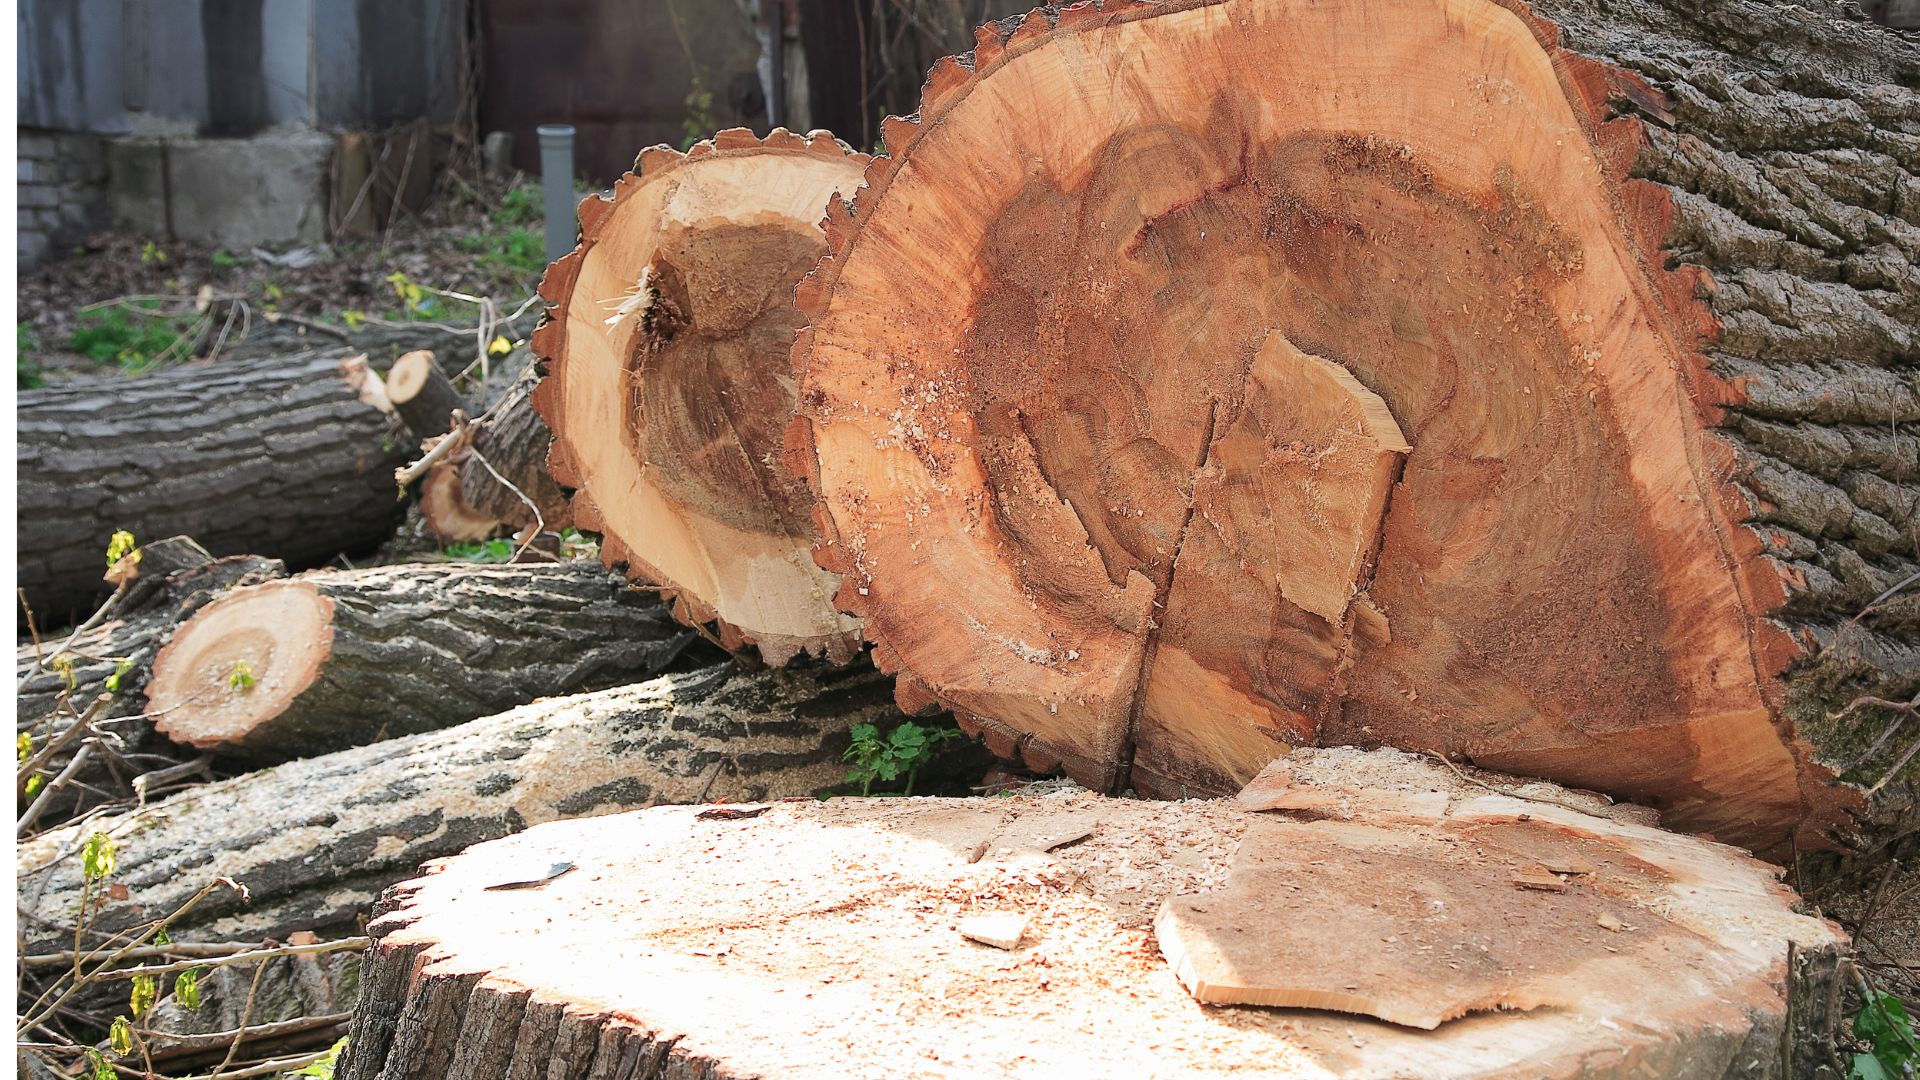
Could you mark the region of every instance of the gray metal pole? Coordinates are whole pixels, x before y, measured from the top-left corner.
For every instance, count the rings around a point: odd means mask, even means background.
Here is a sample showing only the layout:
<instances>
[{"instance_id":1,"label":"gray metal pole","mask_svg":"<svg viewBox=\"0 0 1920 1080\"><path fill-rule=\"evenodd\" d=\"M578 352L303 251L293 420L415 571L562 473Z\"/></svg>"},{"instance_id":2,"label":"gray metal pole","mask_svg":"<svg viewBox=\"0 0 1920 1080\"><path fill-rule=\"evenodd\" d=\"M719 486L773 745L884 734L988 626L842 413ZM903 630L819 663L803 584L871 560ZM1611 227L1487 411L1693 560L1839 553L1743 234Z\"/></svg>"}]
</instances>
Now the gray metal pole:
<instances>
[{"instance_id":1,"label":"gray metal pole","mask_svg":"<svg viewBox=\"0 0 1920 1080\"><path fill-rule=\"evenodd\" d=\"M784 50L784 0L763 0L767 5L769 33L769 70L768 119L770 127L780 127L785 123Z\"/></svg>"},{"instance_id":2,"label":"gray metal pole","mask_svg":"<svg viewBox=\"0 0 1920 1080\"><path fill-rule=\"evenodd\" d=\"M573 249L578 234L577 211L573 189L575 127L568 125L540 125L537 130L540 145L542 182L544 201L546 255L550 262L560 259Z\"/></svg>"}]
</instances>

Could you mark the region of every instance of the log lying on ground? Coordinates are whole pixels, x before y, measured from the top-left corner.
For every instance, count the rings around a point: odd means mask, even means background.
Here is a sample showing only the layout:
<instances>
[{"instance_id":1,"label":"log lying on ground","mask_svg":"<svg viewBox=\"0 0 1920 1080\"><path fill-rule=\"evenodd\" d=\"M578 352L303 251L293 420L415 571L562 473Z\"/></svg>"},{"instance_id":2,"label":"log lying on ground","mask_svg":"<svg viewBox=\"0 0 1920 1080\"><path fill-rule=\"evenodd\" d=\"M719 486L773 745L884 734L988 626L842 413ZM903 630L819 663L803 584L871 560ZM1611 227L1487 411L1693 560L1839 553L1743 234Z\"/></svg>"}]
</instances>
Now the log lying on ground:
<instances>
[{"instance_id":1,"label":"log lying on ground","mask_svg":"<svg viewBox=\"0 0 1920 1080\"><path fill-rule=\"evenodd\" d=\"M102 554L113 531L126 529L140 539L189 534L215 555L256 554L304 567L379 545L392 531L405 509L393 496L392 470L408 449L384 412L363 401L342 375L343 352L323 351L166 369L137 377L87 377L18 395L18 579L43 628L86 615L110 590L101 583Z\"/></svg>"},{"instance_id":2,"label":"log lying on ground","mask_svg":"<svg viewBox=\"0 0 1920 1080\"><path fill-rule=\"evenodd\" d=\"M652 677L668 667L696 637L676 624L656 598L595 563L568 562L538 565L402 565L350 571L320 571L235 591L208 605L180 627L154 661L147 708L159 731L178 742L256 763L319 754L390 737L448 727L543 696Z\"/></svg>"},{"instance_id":3,"label":"log lying on ground","mask_svg":"<svg viewBox=\"0 0 1920 1080\"><path fill-rule=\"evenodd\" d=\"M769 805L745 820L674 807L543 826L442 861L390 892L375 923L341 1077L409 1076L798 1078L879 1075L1271 1075L1443 1077L1780 1076L1788 948L1832 952L1844 939L1829 923L1796 914L1773 869L1725 846L1482 789L1393 751L1330 751L1301 763L1294 786L1323 802L1310 821L1252 813L1229 802L1128 802L1070 790L987 799L852 800ZM1196 1006L1161 953L1170 948L1187 970L1212 970L1205 953L1253 937L1308 966L1308 983L1332 986L1313 1006L1371 1011L1378 1000L1454 1012L1461 984L1485 989L1466 1016L1427 1030L1319 1011ZM1007 952L965 939L970 919L998 915L1013 927ZM1246 896L1246 883L1285 866L1279 895ZM567 863L577 868L536 888L499 888ZM1537 873L1552 887L1524 888L1514 878ZM1508 939L1538 946L1516 956Z\"/></svg>"},{"instance_id":4,"label":"log lying on ground","mask_svg":"<svg viewBox=\"0 0 1920 1080\"><path fill-rule=\"evenodd\" d=\"M1179 1L1075 6L983 28L972 62L936 65L917 118L891 120L865 185L827 224L831 254L801 287L795 463L822 497L822 564L845 576L837 603L858 616L909 706L938 699L1008 750L1097 786L1168 795L1229 792L1293 744L1387 742L1655 802L1677 824L1778 854L1822 845L1857 799L1833 788L1789 723L1865 689L1920 690L1919 591L1896 597L1863 624L1848 620L1916 569L1911 484L1920 443L1897 426L1920 418L1920 230L1899 202L1920 147L1911 92L1920 46L1844 19L1838 6L1545 0L1533 10L1565 21L1565 31L1491 0ZM1837 757L1885 726L1870 714L1822 748Z\"/></svg>"},{"instance_id":5,"label":"log lying on ground","mask_svg":"<svg viewBox=\"0 0 1920 1080\"><path fill-rule=\"evenodd\" d=\"M465 427L465 445L433 465L421 482L420 505L428 529L444 543L483 540L537 525L544 531L558 531L571 525L568 501L548 470L548 456L553 434L530 400L539 377L531 368L512 384L502 399Z\"/></svg>"},{"instance_id":6,"label":"log lying on ground","mask_svg":"<svg viewBox=\"0 0 1920 1080\"><path fill-rule=\"evenodd\" d=\"M286 764L183 792L142 811L53 832L20 844L18 860L23 933L31 952L69 948L82 881L77 849L95 829L114 837L125 898L106 902L95 928L106 934L170 913L218 874L231 877L250 891L250 903L218 892L172 928L176 940L251 940L303 930L349 934L382 889L417 872L420 863L543 821L673 802L756 800L806 795L841 782L850 725L898 722L888 681L865 665L829 670L810 665L748 673L729 665L574 697L546 700L452 728Z\"/></svg>"},{"instance_id":7,"label":"log lying on ground","mask_svg":"<svg viewBox=\"0 0 1920 1080\"><path fill-rule=\"evenodd\" d=\"M18 649L16 655L16 725L34 738L34 755L46 754L33 771L46 784L63 773L89 733L70 730L78 716L89 713L98 694L111 698L91 715L90 728L105 737L41 810L35 824L43 828L89 806L136 794L133 781L182 763L188 757L177 745L157 736L144 714L144 690L154 657L177 626L229 589L285 576L284 564L248 555L215 559L190 538L176 537L141 546L136 556L123 560L127 580L94 627ZM70 708L58 708L64 695Z\"/></svg>"},{"instance_id":8,"label":"log lying on ground","mask_svg":"<svg viewBox=\"0 0 1920 1080\"><path fill-rule=\"evenodd\" d=\"M799 317L791 305L792 288L826 249L819 225L827 203L857 186L865 159L821 131L803 137L778 129L763 142L737 128L695 145L685 156L660 146L645 151L608 200L592 196L581 205L582 247L550 268L540 294L557 307L532 342L550 370L533 399L555 434L551 467L560 484L575 488L574 517L580 528L601 533L603 559L674 592L676 608L688 621L716 621L729 648L752 641L776 665L801 649L846 658L858 643L851 622L832 608L835 581L811 560L810 495L780 461L782 431L794 412L788 352Z\"/></svg>"}]
</instances>

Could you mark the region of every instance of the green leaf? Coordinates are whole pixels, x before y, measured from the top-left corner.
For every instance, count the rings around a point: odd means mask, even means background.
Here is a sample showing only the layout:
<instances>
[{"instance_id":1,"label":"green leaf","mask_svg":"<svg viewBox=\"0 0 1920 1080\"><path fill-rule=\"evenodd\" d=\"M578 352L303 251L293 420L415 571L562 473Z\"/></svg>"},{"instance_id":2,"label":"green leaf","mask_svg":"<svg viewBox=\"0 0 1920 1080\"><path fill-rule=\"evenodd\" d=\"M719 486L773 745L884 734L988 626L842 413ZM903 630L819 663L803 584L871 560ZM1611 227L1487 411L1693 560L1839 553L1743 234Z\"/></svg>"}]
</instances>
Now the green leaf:
<instances>
[{"instance_id":1,"label":"green leaf","mask_svg":"<svg viewBox=\"0 0 1920 1080\"><path fill-rule=\"evenodd\" d=\"M26 796L30 799L37 795L45 784L45 778L40 775L33 775L27 779L24 789Z\"/></svg>"},{"instance_id":2,"label":"green leaf","mask_svg":"<svg viewBox=\"0 0 1920 1080\"><path fill-rule=\"evenodd\" d=\"M125 1056L133 1053L134 1043L130 1024L126 1016L117 1016L112 1022L109 1032L109 1046L116 1055Z\"/></svg>"},{"instance_id":3,"label":"green leaf","mask_svg":"<svg viewBox=\"0 0 1920 1080\"><path fill-rule=\"evenodd\" d=\"M143 1019L158 997L158 979L152 975L138 975L131 979L129 1002L130 1011L136 1019Z\"/></svg>"},{"instance_id":4,"label":"green leaf","mask_svg":"<svg viewBox=\"0 0 1920 1080\"><path fill-rule=\"evenodd\" d=\"M133 658L122 658L116 664L115 669L105 682L105 689L110 693L118 693L123 677L131 671L134 666Z\"/></svg>"},{"instance_id":5,"label":"green leaf","mask_svg":"<svg viewBox=\"0 0 1920 1080\"><path fill-rule=\"evenodd\" d=\"M197 1010L202 1003L200 980L207 968L194 968L177 975L174 986L174 996L181 1006L189 1010Z\"/></svg>"},{"instance_id":6,"label":"green leaf","mask_svg":"<svg viewBox=\"0 0 1920 1080\"><path fill-rule=\"evenodd\" d=\"M17 737L17 761L23 762L31 756L33 751L33 738L30 732L21 731Z\"/></svg>"},{"instance_id":7,"label":"green leaf","mask_svg":"<svg viewBox=\"0 0 1920 1080\"><path fill-rule=\"evenodd\" d=\"M108 1059L95 1048L88 1047L86 1051L90 1069L90 1080L117 1080L117 1075Z\"/></svg>"},{"instance_id":8,"label":"green leaf","mask_svg":"<svg viewBox=\"0 0 1920 1080\"><path fill-rule=\"evenodd\" d=\"M111 875L114 871L116 863L114 845L112 840L105 832L95 831L89 837L83 849L83 875L87 882L99 881Z\"/></svg>"},{"instance_id":9,"label":"green leaf","mask_svg":"<svg viewBox=\"0 0 1920 1080\"><path fill-rule=\"evenodd\" d=\"M1899 1080L1896 1076L1888 1071L1875 1056L1868 1054L1855 1054L1851 1060L1847 1080Z\"/></svg>"},{"instance_id":10,"label":"green leaf","mask_svg":"<svg viewBox=\"0 0 1920 1080\"><path fill-rule=\"evenodd\" d=\"M249 662L243 658L235 661L228 679L230 688L239 691L250 690L255 684L255 678Z\"/></svg>"},{"instance_id":11,"label":"green leaf","mask_svg":"<svg viewBox=\"0 0 1920 1080\"><path fill-rule=\"evenodd\" d=\"M343 1037L330 1047L326 1055L320 1059L291 1074L292 1076L316 1078L316 1080L333 1080L338 1059L348 1044L348 1037Z\"/></svg>"},{"instance_id":12,"label":"green leaf","mask_svg":"<svg viewBox=\"0 0 1920 1080\"><path fill-rule=\"evenodd\" d=\"M122 558L133 552L136 546L135 537L130 531L120 530L112 534L106 553L106 564L110 568L117 564Z\"/></svg>"}]
</instances>

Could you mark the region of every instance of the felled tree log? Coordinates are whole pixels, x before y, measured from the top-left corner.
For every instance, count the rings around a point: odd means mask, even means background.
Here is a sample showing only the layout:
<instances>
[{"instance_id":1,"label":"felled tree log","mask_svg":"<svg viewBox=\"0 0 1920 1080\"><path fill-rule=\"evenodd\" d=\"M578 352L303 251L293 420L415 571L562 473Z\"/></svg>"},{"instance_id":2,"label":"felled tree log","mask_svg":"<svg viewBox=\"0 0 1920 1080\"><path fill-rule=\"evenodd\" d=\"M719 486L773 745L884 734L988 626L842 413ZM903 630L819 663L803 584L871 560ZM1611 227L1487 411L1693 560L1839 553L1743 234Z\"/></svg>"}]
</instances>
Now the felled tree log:
<instances>
[{"instance_id":1,"label":"felled tree log","mask_svg":"<svg viewBox=\"0 0 1920 1080\"><path fill-rule=\"evenodd\" d=\"M190 538L175 537L140 546L136 557L123 560L127 580L96 627L16 649L16 726L33 737L35 754L52 750L35 772L44 783L62 773L80 747L82 733L69 731L77 716L92 712L92 729L109 737L112 748L98 748L69 778L68 788L53 794L37 823L43 827L96 803L132 795L131 781L184 761L179 746L157 736L145 715L145 687L153 659L175 628L206 604L235 586L253 584L285 575L282 563L247 555L215 559ZM93 700L103 693L111 699L94 712ZM70 710L57 708L63 695L69 700Z\"/></svg>"},{"instance_id":2,"label":"felled tree log","mask_svg":"<svg viewBox=\"0 0 1920 1080\"><path fill-rule=\"evenodd\" d=\"M126 529L140 539L189 534L214 555L255 554L306 567L378 545L389 536L405 508L394 499L391 474L407 450L386 416L343 377L341 352L323 351L166 369L137 377L86 377L18 395L18 579L43 628L85 615L111 590L102 582L103 556L112 532Z\"/></svg>"},{"instance_id":3,"label":"felled tree log","mask_svg":"<svg viewBox=\"0 0 1920 1080\"><path fill-rule=\"evenodd\" d=\"M1214 1075L1229 1071L1345 1077L1781 1076L1788 947L1831 951L1845 940L1829 923L1796 914L1773 869L1725 846L1483 790L1388 750L1305 765L1290 795L1317 808L1267 816L1222 801L1140 802L1065 790L977 800L840 800L773 804L745 821L669 807L539 827L441 861L390 892L375 923L341 1076L781 1078L887 1075ZM1215 970L1214 952L1238 958L1253 945L1248 979L1301 990L1287 1008L1195 1007L1180 979ZM984 916L1008 925L1004 951L969 939ZM500 887L569 863L578 868L535 888Z\"/></svg>"},{"instance_id":4,"label":"felled tree log","mask_svg":"<svg viewBox=\"0 0 1920 1080\"><path fill-rule=\"evenodd\" d=\"M432 350L416 350L403 355L396 360L385 378L387 396L395 410L410 431L422 438L436 436L448 430L453 412L469 407L438 364Z\"/></svg>"},{"instance_id":5,"label":"felled tree log","mask_svg":"<svg viewBox=\"0 0 1920 1080\"><path fill-rule=\"evenodd\" d=\"M420 505L428 529L444 543L482 540L537 524L547 531L558 531L572 524L568 501L547 468L552 432L530 401L539 377L531 368L512 384L502 399L465 427L466 445L432 466L421 482Z\"/></svg>"},{"instance_id":6,"label":"felled tree log","mask_svg":"<svg viewBox=\"0 0 1920 1080\"><path fill-rule=\"evenodd\" d=\"M857 186L866 159L820 131L803 137L778 129L763 142L736 128L680 154L662 146L646 150L609 200L591 196L581 205L582 245L549 269L540 294L556 308L532 342L549 369L533 400L555 434L551 466L560 484L576 489L572 513L579 528L602 533L602 558L672 592L677 613L690 622L715 622L729 648L751 642L775 665L803 649L845 659L857 644L852 622L832 608L835 581L811 560L810 495L780 460L782 431L794 412L788 352L800 318L790 303L794 285L826 249L819 223L828 202Z\"/></svg>"},{"instance_id":7,"label":"felled tree log","mask_svg":"<svg viewBox=\"0 0 1920 1080\"><path fill-rule=\"evenodd\" d=\"M571 562L539 565L403 565L348 571L321 571L237 590L207 606L179 628L154 661L147 708L159 731L176 741L254 762L310 756L390 737L444 728L543 696L655 676L678 657L695 636L676 625L656 600L598 565Z\"/></svg>"},{"instance_id":8,"label":"felled tree log","mask_svg":"<svg viewBox=\"0 0 1920 1080\"><path fill-rule=\"evenodd\" d=\"M74 849L95 829L116 839L119 881L128 896L107 901L95 926L103 935L170 913L218 874L231 877L251 893L247 903L222 890L208 898L170 931L177 940L249 940L299 931L351 932L382 889L417 872L420 862L545 821L668 802L741 801L806 795L842 781L849 726L898 721L887 680L865 665L825 671L811 666L753 673L725 666L584 695L540 701L452 728L289 763L183 792L142 811L52 832L20 844L18 859L22 931L32 952L73 947L72 915L79 902L81 866Z\"/></svg>"},{"instance_id":9,"label":"felled tree log","mask_svg":"<svg viewBox=\"0 0 1920 1080\"><path fill-rule=\"evenodd\" d=\"M1892 192L1912 189L1919 47L1843 17L1835 5L1541 2L1562 28L1493 0L1077 5L983 28L972 60L935 66L917 118L890 120L865 186L827 224L831 254L801 287L795 463L823 498L821 557L909 706L937 699L1001 746L1095 786L1169 795L1230 791L1294 744L1386 742L1654 802L1674 823L1779 855L1824 844L1858 799L1833 787L1791 725L1865 688L1920 690L1914 591L1853 623L1863 606L1913 573L1914 437L1896 426L1920 418L1920 233ZM1885 726L1868 715L1821 747L1839 757Z\"/></svg>"}]
</instances>

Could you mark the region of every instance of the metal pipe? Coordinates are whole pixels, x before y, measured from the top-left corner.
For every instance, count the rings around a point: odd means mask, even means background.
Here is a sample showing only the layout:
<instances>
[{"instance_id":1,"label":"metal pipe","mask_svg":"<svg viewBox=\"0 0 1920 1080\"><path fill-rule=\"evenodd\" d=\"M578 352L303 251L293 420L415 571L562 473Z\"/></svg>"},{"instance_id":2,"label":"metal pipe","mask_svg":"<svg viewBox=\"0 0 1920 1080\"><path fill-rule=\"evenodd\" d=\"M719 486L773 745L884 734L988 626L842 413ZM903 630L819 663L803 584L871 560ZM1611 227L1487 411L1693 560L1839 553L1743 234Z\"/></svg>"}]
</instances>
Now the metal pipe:
<instances>
[{"instance_id":1,"label":"metal pipe","mask_svg":"<svg viewBox=\"0 0 1920 1080\"><path fill-rule=\"evenodd\" d=\"M569 125L540 125L537 129L540 147L542 183L544 198L545 236L546 253L549 262L558 260L574 248L578 234L577 209L573 189L575 127Z\"/></svg>"},{"instance_id":2,"label":"metal pipe","mask_svg":"<svg viewBox=\"0 0 1920 1080\"><path fill-rule=\"evenodd\" d=\"M769 64L768 121L771 127L783 127L785 106L784 67L784 28L785 0L763 0L767 5L769 31L768 60Z\"/></svg>"}]
</instances>

